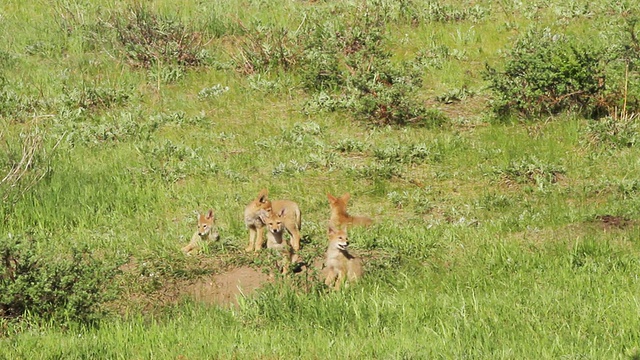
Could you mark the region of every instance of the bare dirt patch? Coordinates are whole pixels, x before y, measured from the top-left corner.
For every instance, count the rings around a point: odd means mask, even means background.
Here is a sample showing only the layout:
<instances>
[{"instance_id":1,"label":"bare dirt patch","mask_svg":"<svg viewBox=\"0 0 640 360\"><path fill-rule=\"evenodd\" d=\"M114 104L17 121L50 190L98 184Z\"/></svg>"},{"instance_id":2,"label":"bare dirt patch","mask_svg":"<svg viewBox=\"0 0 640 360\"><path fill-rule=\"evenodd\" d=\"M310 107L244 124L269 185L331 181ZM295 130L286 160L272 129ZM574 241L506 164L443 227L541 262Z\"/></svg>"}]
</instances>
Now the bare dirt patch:
<instances>
[{"instance_id":1,"label":"bare dirt patch","mask_svg":"<svg viewBox=\"0 0 640 360\"><path fill-rule=\"evenodd\" d=\"M625 218L620 216L608 215L597 215L593 221L595 223L601 227L605 231L613 229L623 229L629 227L633 222Z\"/></svg>"},{"instance_id":2,"label":"bare dirt patch","mask_svg":"<svg viewBox=\"0 0 640 360\"><path fill-rule=\"evenodd\" d=\"M224 273L218 274L208 277L201 278L192 284L185 286L183 290L184 294L190 296L196 301L205 303L222 305L237 304L237 296L250 294L270 280L270 276L260 271L246 266L231 269Z\"/></svg>"}]
</instances>

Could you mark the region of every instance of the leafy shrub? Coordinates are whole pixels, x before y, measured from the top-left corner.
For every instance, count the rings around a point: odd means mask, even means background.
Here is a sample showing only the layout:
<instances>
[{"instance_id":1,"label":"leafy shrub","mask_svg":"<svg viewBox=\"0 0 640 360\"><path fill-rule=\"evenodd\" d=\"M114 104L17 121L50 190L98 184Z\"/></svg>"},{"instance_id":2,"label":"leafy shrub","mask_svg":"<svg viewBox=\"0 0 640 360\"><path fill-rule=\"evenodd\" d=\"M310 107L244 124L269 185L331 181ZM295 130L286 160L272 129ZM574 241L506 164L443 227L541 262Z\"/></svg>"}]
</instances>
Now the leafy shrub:
<instances>
[{"instance_id":1,"label":"leafy shrub","mask_svg":"<svg viewBox=\"0 0 640 360\"><path fill-rule=\"evenodd\" d=\"M311 99L305 106L305 111L334 111L343 110L376 124L421 124L430 124L434 119L417 98L417 91L422 85L421 70L404 63L396 64L391 62L391 54L385 49L386 33L384 7L363 6L347 10L331 21L323 19L310 19L311 23L303 40L303 55L301 61L301 76L303 88L311 93Z\"/></svg>"},{"instance_id":2,"label":"leafy shrub","mask_svg":"<svg viewBox=\"0 0 640 360\"><path fill-rule=\"evenodd\" d=\"M534 116L559 113L568 110L576 110L588 116L596 116L606 113L606 107L604 103L605 91L605 50L592 44L585 45L561 35L553 34L547 29L543 31L532 30L517 40L509 55L503 71L499 71L487 65L484 75L496 97L492 105L494 110L498 115L505 116L515 112L527 116Z\"/></svg>"},{"instance_id":3,"label":"leafy shrub","mask_svg":"<svg viewBox=\"0 0 640 360\"><path fill-rule=\"evenodd\" d=\"M104 303L112 299L115 295L108 282L114 277L117 271L117 264L108 264L93 257L87 248L72 248L68 254L55 257L48 257L36 253L34 240L10 235L0 242L0 318L16 318L28 313L47 320L52 319L63 321L89 322L98 318L104 313Z\"/></svg>"},{"instance_id":4,"label":"leafy shrub","mask_svg":"<svg viewBox=\"0 0 640 360\"><path fill-rule=\"evenodd\" d=\"M129 7L126 11L115 12L111 17L107 26L115 28L116 37L119 44L124 47L123 52L133 65L146 68L150 68L158 63L169 64L175 64L185 67L198 66L203 64L205 59L203 40L199 33L188 30L186 26L174 19L156 14L142 5Z\"/></svg>"}]
</instances>

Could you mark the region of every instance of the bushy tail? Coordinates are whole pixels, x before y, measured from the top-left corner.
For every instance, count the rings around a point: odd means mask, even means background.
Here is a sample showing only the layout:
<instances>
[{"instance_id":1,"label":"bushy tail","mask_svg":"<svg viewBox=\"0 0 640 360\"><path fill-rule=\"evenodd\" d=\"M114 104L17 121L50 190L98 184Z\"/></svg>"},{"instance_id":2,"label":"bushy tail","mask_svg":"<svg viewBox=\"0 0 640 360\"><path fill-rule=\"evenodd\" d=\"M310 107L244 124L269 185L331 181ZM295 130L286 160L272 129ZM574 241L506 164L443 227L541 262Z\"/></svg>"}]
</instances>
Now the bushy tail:
<instances>
[{"instance_id":1,"label":"bushy tail","mask_svg":"<svg viewBox=\"0 0 640 360\"><path fill-rule=\"evenodd\" d=\"M297 224L298 230L301 230L301 213L300 209L296 207L295 212L296 226Z\"/></svg>"},{"instance_id":2,"label":"bushy tail","mask_svg":"<svg viewBox=\"0 0 640 360\"><path fill-rule=\"evenodd\" d=\"M372 224L373 220L371 218L363 216L352 216L350 220L350 225L363 226L367 226Z\"/></svg>"}]
</instances>

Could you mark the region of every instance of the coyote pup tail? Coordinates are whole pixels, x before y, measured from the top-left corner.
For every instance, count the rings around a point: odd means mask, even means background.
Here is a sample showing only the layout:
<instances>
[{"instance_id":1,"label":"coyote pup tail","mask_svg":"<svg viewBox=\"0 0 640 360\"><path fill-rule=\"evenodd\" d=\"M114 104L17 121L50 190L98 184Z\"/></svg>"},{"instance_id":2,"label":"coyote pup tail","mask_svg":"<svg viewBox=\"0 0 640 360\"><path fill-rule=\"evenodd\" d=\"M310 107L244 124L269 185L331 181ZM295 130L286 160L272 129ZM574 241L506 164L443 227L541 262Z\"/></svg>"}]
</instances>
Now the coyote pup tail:
<instances>
[{"instance_id":1,"label":"coyote pup tail","mask_svg":"<svg viewBox=\"0 0 640 360\"><path fill-rule=\"evenodd\" d=\"M364 216L354 216L350 218L350 223L351 225L360 226L367 226L372 224L373 220L371 218Z\"/></svg>"}]
</instances>

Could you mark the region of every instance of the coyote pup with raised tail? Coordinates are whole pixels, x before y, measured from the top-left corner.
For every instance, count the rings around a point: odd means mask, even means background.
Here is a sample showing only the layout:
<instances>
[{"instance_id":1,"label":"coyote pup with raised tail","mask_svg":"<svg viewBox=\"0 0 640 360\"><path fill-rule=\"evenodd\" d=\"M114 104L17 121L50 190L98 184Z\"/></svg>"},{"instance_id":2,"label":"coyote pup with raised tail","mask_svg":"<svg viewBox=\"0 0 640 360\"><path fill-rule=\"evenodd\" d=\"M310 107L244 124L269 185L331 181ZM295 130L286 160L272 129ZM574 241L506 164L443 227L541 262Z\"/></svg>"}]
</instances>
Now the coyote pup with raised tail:
<instances>
[{"instance_id":1,"label":"coyote pup with raised tail","mask_svg":"<svg viewBox=\"0 0 640 360\"><path fill-rule=\"evenodd\" d=\"M258 195L245 209L245 223L249 229L249 244L245 251L257 251L261 249L264 241L262 235L265 224L264 219L269 219L273 217L273 213L277 214L282 213L280 217L281 222L279 226L283 226L291 235L290 243L294 251L299 251L300 245L301 212L298 205L294 202L289 200L278 200L270 201L268 198L268 193L267 189L262 189Z\"/></svg>"},{"instance_id":2,"label":"coyote pup with raised tail","mask_svg":"<svg viewBox=\"0 0 640 360\"><path fill-rule=\"evenodd\" d=\"M324 273L326 277L325 284L330 287L334 287L335 290L339 290L344 281L354 282L361 278L363 274L362 260L354 256L348 252L348 246L349 242L346 231L343 229L337 230L330 226L328 231L329 239L329 243L326 255Z\"/></svg>"},{"instance_id":3,"label":"coyote pup with raised tail","mask_svg":"<svg viewBox=\"0 0 640 360\"><path fill-rule=\"evenodd\" d=\"M335 197L329 193L326 193L330 204L331 210L329 225L339 229L343 229L350 226L357 225L369 225L373 222L371 218L363 216L352 216L346 211L347 203L350 198L350 194L346 193L339 197Z\"/></svg>"},{"instance_id":4,"label":"coyote pup with raised tail","mask_svg":"<svg viewBox=\"0 0 640 360\"><path fill-rule=\"evenodd\" d=\"M190 242L181 249L185 254L190 255L193 251L197 251L200 247L202 243L211 240L209 239L217 240L219 239L219 235L217 231L212 229L214 228L215 216L212 209L209 209L205 215L198 213L197 222L197 231L193 235Z\"/></svg>"}]
</instances>

